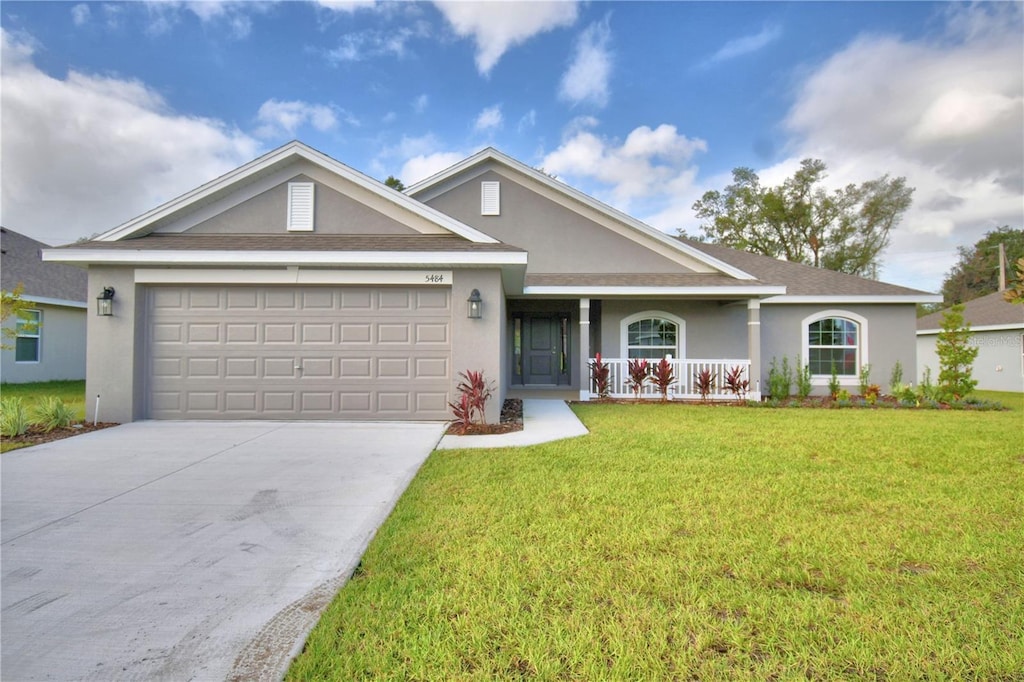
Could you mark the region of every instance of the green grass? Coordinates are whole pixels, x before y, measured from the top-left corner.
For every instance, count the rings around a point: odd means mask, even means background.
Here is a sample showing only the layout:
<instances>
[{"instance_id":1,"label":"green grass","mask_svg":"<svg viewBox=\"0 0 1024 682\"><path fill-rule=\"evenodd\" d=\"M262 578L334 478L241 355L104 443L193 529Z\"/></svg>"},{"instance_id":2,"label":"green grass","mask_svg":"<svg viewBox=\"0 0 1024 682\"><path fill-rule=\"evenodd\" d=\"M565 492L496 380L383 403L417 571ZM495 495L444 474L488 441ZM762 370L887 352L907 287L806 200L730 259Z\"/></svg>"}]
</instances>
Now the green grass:
<instances>
[{"instance_id":1,"label":"green grass","mask_svg":"<svg viewBox=\"0 0 1024 682\"><path fill-rule=\"evenodd\" d=\"M531 448L483 451L438 451L432 454L372 543L355 575L330 606L288 674L288 680L406 679L410 680L571 679L1019 679L1024 666L1024 520L1024 449L1022 412L874 410L767 410L718 407L596 404L576 407L592 435Z\"/></svg>"},{"instance_id":2,"label":"green grass","mask_svg":"<svg viewBox=\"0 0 1024 682\"><path fill-rule=\"evenodd\" d=\"M0 397L22 397L26 407L31 417L32 410L36 403L42 398L49 396L56 396L73 407L78 421L85 420L85 380L65 381L38 382L15 384L6 383L0 384ZM0 442L0 453L26 446L24 443L13 443L6 440Z\"/></svg>"}]
</instances>

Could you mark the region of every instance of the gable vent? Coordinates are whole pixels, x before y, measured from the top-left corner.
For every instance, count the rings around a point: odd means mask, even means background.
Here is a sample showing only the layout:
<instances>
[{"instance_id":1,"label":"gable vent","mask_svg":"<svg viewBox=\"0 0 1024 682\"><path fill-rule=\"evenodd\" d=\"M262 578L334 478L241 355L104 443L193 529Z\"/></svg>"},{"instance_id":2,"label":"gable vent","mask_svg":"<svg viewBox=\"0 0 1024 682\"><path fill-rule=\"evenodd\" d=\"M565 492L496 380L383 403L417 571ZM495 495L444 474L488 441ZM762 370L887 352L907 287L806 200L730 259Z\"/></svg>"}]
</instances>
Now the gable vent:
<instances>
[{"instance_id":1,"label":"gable vent","mask_svg":"<svg viewBox=\"0 0 1024 682\"><path fill-rule=\"evenodd\" d=\"M496 181L485 181L481 183L481 215L488 216L495 216L500 215L500 183Z\"/></svg>"},{"instance_id":2,"label":"gable vent","mask_svg":"<svg viewBox=\"0 0 1024 682\"><path fill-rule=\"evenodd\" d=\"M288 184L287 231L314 231L314 183L308 182L294 182Z\"/></svg>"}]
</instances>

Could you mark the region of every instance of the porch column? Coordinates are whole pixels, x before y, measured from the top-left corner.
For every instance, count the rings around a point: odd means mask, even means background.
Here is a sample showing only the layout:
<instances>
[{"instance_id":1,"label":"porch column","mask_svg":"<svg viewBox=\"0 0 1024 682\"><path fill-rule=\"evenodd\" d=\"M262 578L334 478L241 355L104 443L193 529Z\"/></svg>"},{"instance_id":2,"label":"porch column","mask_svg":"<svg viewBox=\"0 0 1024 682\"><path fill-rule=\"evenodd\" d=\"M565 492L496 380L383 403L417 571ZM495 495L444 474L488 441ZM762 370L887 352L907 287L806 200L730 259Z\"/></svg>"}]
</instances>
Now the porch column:
<instances>
[{"instance_id":1,"label":"porch column","mask_svg":"<svg viewBox=\"0 0 1024 682\"><path fill-rule=\"evenodd\" d=\"M579 313L579 357L580 401L586 401L590 400L590 370L589 366L590 348L590 298L581 298Z\"/></svg>"},{"instance_id":2,"label":"porch column","mask_svg":"<svg viewBox=\"0 0 1024 682\"><path fill-rule=\"evenodd\" d=\"M761 354L760 299L749 299L747 304L748 314L748 356L750 363L749 379L750 383L750 399L760 400Z\"/></svg>"}]
</instances>

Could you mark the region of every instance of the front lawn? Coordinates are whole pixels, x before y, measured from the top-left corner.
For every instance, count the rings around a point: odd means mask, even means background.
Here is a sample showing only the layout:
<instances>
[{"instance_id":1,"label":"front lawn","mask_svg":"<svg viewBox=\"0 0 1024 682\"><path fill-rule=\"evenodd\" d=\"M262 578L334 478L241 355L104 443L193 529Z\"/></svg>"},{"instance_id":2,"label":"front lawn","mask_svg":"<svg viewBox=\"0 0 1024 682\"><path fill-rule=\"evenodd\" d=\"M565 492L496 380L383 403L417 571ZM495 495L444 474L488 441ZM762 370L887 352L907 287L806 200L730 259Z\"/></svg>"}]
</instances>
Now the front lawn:
<instances>
[{"instance_id":1,"label":"front lawn","mask_svg":"<svg viewBox=\"0 0 1024 682\"><path fill-rule=\"evenodd\" d=\"M522 678L559 679L1016 679L1024 667L1024 514L1024 447L1021 408L1006 412L751 409L647 404L576 406L592 435L537 447L491 451L438 451L432 454L370 546L359 569L328 610L287 676L291 680L379 678L425 680Z\"/></svg>"}]
</instances>

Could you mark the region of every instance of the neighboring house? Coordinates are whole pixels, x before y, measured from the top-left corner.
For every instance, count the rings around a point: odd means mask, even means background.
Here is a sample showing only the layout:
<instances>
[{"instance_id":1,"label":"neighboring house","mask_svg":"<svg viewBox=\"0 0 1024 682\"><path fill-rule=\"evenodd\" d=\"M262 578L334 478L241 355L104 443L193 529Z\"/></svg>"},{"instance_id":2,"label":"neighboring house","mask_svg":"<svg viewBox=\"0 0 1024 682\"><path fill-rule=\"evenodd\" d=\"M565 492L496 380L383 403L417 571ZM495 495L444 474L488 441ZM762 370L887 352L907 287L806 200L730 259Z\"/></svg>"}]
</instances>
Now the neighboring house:
<instances>
[{"instance_id":1,"label":"neighboring house","mask_svg":"<svg viewBox=\"0 0 1024 682\"><path fill-rule=\"evenodd\" d=\"M964 303L963 317L973 333L970 343L978 347L979 352L973 364L973 378L978 381L977 389L1024 392L1024 305L1012 304L1003 299L1003 292L996 292ZM933 382L937 380L939 365L936 344L945 311L940 311L920 318L917 322L917 340L918 378L922 376L926 367L930 368Z\"/></svg>"},{"instance_id":2,"label":"neighboring house","mask_svg":"<svg viewBox=\"0 0 1024 682\"><path fill-rule=\"evenodd\" d=\"M31 305L24 320L13 316L4 322L4 326L16 328L16 339L4 338L3 345L13 347L0 352L0 382L15 383L84 378L86 362L86 308L87 272L82 268L41 261L41 251L50 246L6 228L0 228L0 287L6 292L13 292L19 284L23 285L22 299Z\"/></svg>"},{"instance_id":3,"label":"neighboring house","mask_svg":"<svg viewBox=\"0 0 1024 682\"><path fill-rule=\"evenodd\" d=\"M672 397L695 397L693 373L709 367L719 376L737 365L751 378L751 397L759 397L772 358L810 358L820 392L834 363L845 386L856 387L859 368L870 362L876 382L897 362L915 367L915 303L939 300L922 292L672 237L490 148L400 193L300 143L292 142L88 242L46 252L45 259L88 266L90 298L109 286L116 291L112 317L89 316L88 395L101 394L105 420L212 418L338 419L447 419L461 370L482 370L497 388L487 416L496 420L503 398L516 387L570 391L585 400L593 397L589 366L598 351L613 367L613 392L624 395L627 358L670 356L679 380Z\"/></svg>"}]
</instances>

